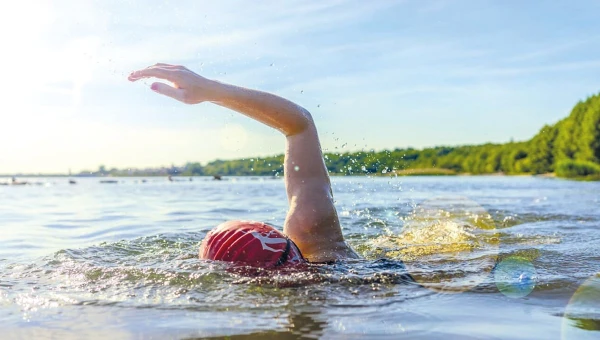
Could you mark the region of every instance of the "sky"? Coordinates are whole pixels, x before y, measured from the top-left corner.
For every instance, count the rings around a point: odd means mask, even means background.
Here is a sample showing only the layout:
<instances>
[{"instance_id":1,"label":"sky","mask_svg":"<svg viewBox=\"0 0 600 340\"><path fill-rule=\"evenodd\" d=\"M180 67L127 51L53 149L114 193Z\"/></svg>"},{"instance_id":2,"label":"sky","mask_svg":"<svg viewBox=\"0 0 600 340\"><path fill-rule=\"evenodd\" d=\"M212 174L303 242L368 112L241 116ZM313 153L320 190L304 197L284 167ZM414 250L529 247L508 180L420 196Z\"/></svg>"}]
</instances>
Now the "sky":
<instances>
[{"instance_id":1,"label":"sky","mask_svg":"<svg viewBox=\"0 0 600 340\"><path fill-rule=\"evenodd\" d=\"M576 102L600 91L600 2L595 0L562 1L408 0L231 1L157 0L39 1L4 2L0 11L0 62L4 68L4 80L0 81L0 173L64 173L98 169L99 164L110 168L153 167L281 154L286 141L280 133L239 114L209 103L189 106L150 91L151 80L131 84L125 79L131 71L160 62L184 65L206 77L275 93L295 102L312 112L325 151L334 152L506 142L532 138L544 124L552 124L567 116Z\"/></svg>"}]
</instances>

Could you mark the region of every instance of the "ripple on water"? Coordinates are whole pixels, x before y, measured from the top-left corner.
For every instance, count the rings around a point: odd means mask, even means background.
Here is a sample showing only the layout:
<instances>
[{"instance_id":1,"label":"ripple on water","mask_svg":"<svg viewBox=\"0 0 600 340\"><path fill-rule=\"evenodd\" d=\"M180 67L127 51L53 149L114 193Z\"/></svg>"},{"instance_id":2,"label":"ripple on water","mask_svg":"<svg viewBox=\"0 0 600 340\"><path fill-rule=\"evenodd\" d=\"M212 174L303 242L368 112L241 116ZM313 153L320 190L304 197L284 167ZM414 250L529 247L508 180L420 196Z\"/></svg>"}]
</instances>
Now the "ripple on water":
<instances>
[{"instance_id":1,"label":"ripple on water","mask_svg":"<svg viewBox=\"0 0 600 340\"><path fill-rule=\"evenodd\" d=\"M199 183L193 188L182 185L158 184L105 186L81 184L81 189L58 186L41 190L41 198L21 190L7 190L12 198L0 197L8 212L0 217L3 228L0 255L0 323L14 328L3 328L2 336L27 338L29 328L43 329L45 336L54 329L68 329L84 338L92 326L101 329L114 327L127 332L112 337L131 337L131 332L144 329L145 335L165 338L224 335L220 329L232 329L231 334L246 332L259 336L279 335L293 337L305 335L328 337L331 333L346 337L376 335L384 337L416 337L485 338L493 336L504 338L548 338L556 332L556 315L563 315L564 305L581 283L597 270L600 216L597 212L597 188L586 184L522 179L456 178L448 179L398 179L398 185L391 185L385 180L367 179L357 185L344 185L345 179L337 179L336 198L345 235L367 260L308 266L305 271L266 271L197 259L198 246L209 228L228 218L253 218L282 224L272 216L285 215L286 202L282 184L247 186L242 183ZM441 191L469 195L485 205L497 230L488 232L452 219L420 232L413 227L415 203ZM511 300L500 294L492 272L474 287L468 278L477 276L496 257L495 265L512 256L523 257L535 267L538 279L530 296ZM599 332L590 330L597 321L596 309L590 313L573 308L570 321L577 323L573 328L596 336ZM463 294L439 294L409 281L407 274L419 276L427 282L456 285L455 290L473 287ZM424 266L407 270L401 260L413 256ZM499 237L498 250L481 240L486 234ZM182 224L191 224L197 222L196 232L184 233ZM256 200L242 200L240 192L257 194ZM530 334L532 320L542 326ZM539 187L548 185L552 188L541 193ZM483 330L486 325L508 325Z\"/></svg>"},{"instance_id":2,"label":"ripple on water","mask_svg":"<svg viewBox=\"0 0 600 340\"><path fill-rule=\"evenodd\" d=\"M174 211L166 213L168 214L166 215L170 216L183 216L196 215L197 213L197 211Z\"/></svg>"},{"instance_id":3,"label":"ripple on water","mask_svg":"<svg viewBox=\"0 0 600 340\"><path fill-rule=\"evenodd\" d=\"M61 250L30 265L9 267L0 274L0 282L11 282L11 298L25 308L46 308L53 304L63 305L84 304L108 305L115 304L124 306L222 311L245 311L254 308L256 299L260 299L262 308L286 305L295 299L326 299L334 304L353 300L356 296L384 299L408 295L419 287L412 282L402 262L387 260L342 262L331 265L308 265L300 270L293 268L286 268L276 271L250 267L240 267L225 263L198 260L197 255L198 245L205 233L185 233L143 237L128 241L111 242L85 248ZM61 300L54 298L55 293L69 298ZM399 285L406 286L402 293L394 287ZM38 288L30 295L32 286Z\"/></svg>"},{"instance_id":4,"label":"ripple on water","mask_svg":"<svg viewBox=\"0 0 600 340\"><path fill-rule=\"evenodd\" d=\"M85 227L79 224L75 225L69 224L59 224L55 223L53 224L47 224L43 225L44 228L53 229L76 229L83 228Z\"/></svg>"},{"instance_id":5,"label":"ripple on water","mask_svg":"<svg viewBox=\"0 0 600 340\"><path fill-rule=\"evenodd\" d=\"M151 231L158 228L154 226L143 225L129 224L123 224L110 227L105 227L101 229L90 229L94 231L87 232L83 232L76 235L71 235L72 240L73 239L91 241L99 241L108 239L110 234L112 239L119 238L127 238L134 237L140 234L141 231L146 232Z\"/></svg>"},{"instance_id":6,"label":"ripple on water","mask_svg":"<svg viewBox=\"0 0 600 340\"><path fill-rule=\"evenodd\" d=\"M497 227L500 229L509 228L523 224L542 222L598 222L598 217L593 215L589 216L558 214L551 212L541 212L535 213L531 212L525 213L515 213L508 211L497 210L490 213L495 221L497 221Z\"/></svg>"}]
</instances>

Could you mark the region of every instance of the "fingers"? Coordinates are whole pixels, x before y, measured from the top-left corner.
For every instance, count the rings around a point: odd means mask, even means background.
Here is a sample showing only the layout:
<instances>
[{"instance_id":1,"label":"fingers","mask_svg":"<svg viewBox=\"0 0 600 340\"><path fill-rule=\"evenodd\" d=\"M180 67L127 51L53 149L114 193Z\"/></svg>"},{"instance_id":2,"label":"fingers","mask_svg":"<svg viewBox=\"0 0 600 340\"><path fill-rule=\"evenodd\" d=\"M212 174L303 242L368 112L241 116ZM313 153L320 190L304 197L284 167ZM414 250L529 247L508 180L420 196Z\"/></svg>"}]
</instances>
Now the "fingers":
<instances>
[{"instance_id":1,"label":"fingers","mask_svg":"<svg viewBox=\"0 0 600 340\"><path fill-rule=\"evenodd\" d=\"M147 68L152 68L157 67L169 69L185 69L185 67L180 65L175 65L163 63L157 63L154 65Z\"/></svg>"},{"instance_id":2,"label":"fingers","mask_svg":"<svg viewBox=\"0 0 600 340\"><path fill-rule=\"evenodd\" d=\"M169 81L174 82L181 79L181 75L182 71L186 70L183 66L166 64L162 63L159 63L142 70L135 71L130 74L128 78L131 81L136 81L143 78L148 78L152 77L169 80Z\"/></svg>"},{"instance_id":3,"label":"fingers","mask_svg":"<svg viewBox=\"0 0 600 340\"><path fill-rule=\"evenodd\" d=\"M128 78L131 81L136 81L145 78L157 78L167 80L174 84L174 87L160 82L156 82L151 85L151 89L156 92L167 96L188 104L192 104L202 102L189 97L190 93L186 89L190 79L189 78L190 74L199 77L185 67L177 65L173 65L162 63L158 63L145 69L132 72Z\"/></svg>"},{"instance_id":4,"label":"fingers","mask_svg":"<svg viewBox=\"0 0 600 340\"><path fill-rule=\"evenodd\" d=\"M175 88L166 84L158 82L156 82L151 85L151 89L156 92L170 97L180 101L184 101L184 92L185 90L177 88Z\"/></svg>"},{"instance_id":5,"label":"fingers","mask_svg":"<svg viewBox=\"0 0 600 340\"><path fill-rule=\"evenodd\" d=\"M176 82L180 79L179 70L175 69L170 69L155 67L151 67L153 68L149 68L132 72L128 78L131 81L135 81L144 78L148 78L153 77L168 80L172 82Z\"/></svg>"},{"instance_id":6,"label":"fingers","mask_svg":"<svg viewBox=\"0 0 600 340\"><path fill-rule=\"evenodd\" d=\"M127 78L131 81L136 81L143 78L147 78L154 77L168 80L172 82L179 80L182 72L180 71L188 71L184 66L168 64L164 63L157 63L151 66L150 66L145 69L132 72Z\"/></svg>"}]
</instances>

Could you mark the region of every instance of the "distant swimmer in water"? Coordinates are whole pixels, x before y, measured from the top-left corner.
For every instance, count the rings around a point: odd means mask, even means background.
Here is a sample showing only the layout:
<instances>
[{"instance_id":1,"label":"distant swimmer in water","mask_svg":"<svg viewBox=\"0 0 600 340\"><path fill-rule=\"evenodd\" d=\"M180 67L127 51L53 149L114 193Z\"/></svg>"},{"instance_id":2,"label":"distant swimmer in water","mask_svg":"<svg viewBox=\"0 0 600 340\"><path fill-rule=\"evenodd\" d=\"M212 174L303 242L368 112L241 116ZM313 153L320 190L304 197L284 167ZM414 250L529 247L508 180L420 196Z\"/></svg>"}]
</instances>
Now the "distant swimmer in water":
<instances>
[{"instance_id":1,"label":"distant swimmer in water","mask_svg":"<svg viewBox=\"0 0 600 340\"><path fill-rule=\"evenodd\" d=\"M174 86L158 82L151 84L152 90L187 104L210 102L236 111L282 132L286 137L286 144L284 165L285 183L289 206L282 233L265 223L250 221L230 221L222 224L210 231L200 246L200 257L204 259L231 261L266 267L275 267L308 262L329 262L341 259L359 257L345 242L333 200L332 188L323 157L316 127L310 113L305 109L290 101L272 94L223 83L205 78L182 66L159 63L142 70L132 72L127 79L134 81L146 78L159 78L171 82Z\"/></svg>"},{"instance_id":2,"label":"distant swimmer in water","mask_svg":"<svg viewBox=\"0 0 600 340\"><path fill-rule=\"evenodd\" d=\"M29 183L25 181L19 181L15 178L17 177L12 177L11 182L12 185L25 185Z\"/></svg>"}]
</instances>

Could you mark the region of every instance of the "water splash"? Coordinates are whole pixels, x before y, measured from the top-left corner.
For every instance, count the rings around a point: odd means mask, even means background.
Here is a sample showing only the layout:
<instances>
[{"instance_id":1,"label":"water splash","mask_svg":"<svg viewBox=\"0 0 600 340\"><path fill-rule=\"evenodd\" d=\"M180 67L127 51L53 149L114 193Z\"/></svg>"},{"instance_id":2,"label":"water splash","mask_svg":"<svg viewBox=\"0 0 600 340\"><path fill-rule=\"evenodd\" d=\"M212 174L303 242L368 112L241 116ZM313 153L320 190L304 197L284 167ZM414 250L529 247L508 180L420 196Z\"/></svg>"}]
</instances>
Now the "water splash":
<instances>
[{"instance_id":1,"label":"water splash","mask_svg":"<svg viewBox=\"0 0 600 340\"><path fill-rule=\"evenodd\" d=\"M493 220L486 210L475 202L463 197L439 197L419 203L405 219L402 231L397 235L389 235L381 236L372 241L372 246L377 249L386 256L403 260L409 271L419 283L435 291L452 292L462 292L470 289L485 281L497 261L499 240Z\"/></svg>"}]
</instances>

